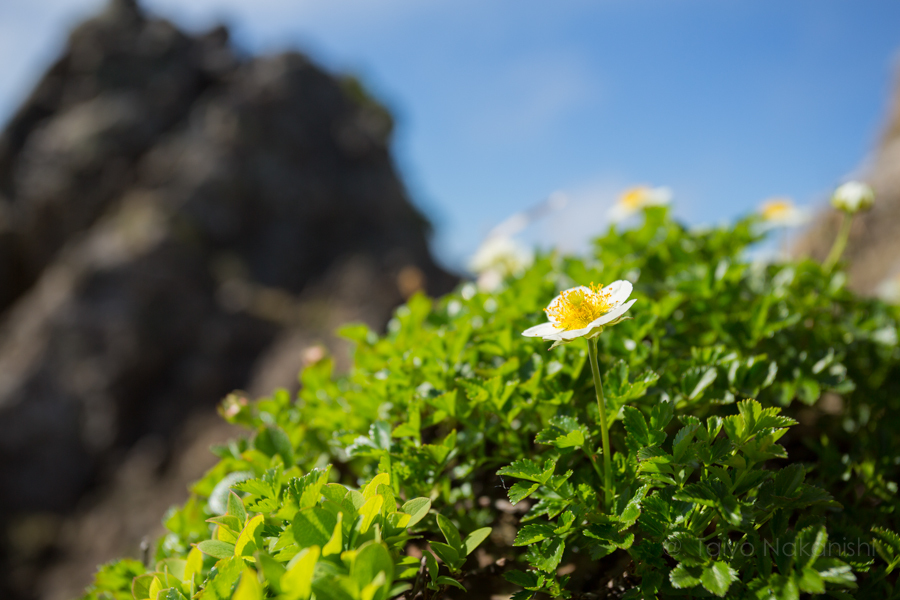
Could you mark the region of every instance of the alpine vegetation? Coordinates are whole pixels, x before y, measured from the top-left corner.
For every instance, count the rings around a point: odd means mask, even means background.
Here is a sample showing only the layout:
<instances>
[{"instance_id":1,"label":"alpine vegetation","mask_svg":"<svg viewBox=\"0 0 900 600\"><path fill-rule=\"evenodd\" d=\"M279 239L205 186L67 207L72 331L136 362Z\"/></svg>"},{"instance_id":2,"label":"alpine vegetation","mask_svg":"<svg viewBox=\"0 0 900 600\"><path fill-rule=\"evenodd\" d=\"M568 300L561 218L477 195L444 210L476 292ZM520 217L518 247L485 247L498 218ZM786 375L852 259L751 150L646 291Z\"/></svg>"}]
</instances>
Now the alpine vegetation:
<instances>
[{"instance_id":1,"label":"alpine vegetation","mask_svg":"<svg viewBox=\"0 0 900 600\"><path fill-rule=\"evenodd\" d=\"M750 250L773 230L756 214L728 226L693 231L671 218L667 202L634 200L633 227L612 226L584 257L538 252L530 266L510 270L490 289L467 283L436 301L418 294L398 309L383 336L357 324L341 330L355 345L352 370L338 377L328 356L304 369L297 398L282 390L255 401L235 392L221 403L222 418L245 427L248 435L213 449L221 461L193 486L185 503L164 517L169 533L159 540L149 563L125 559L102 566L85 599L146 600L381 600L389 598L730 598L790 600L819 594L835 598L898 598L900 504L896 498L900 455L900 307L847 290L840 243L824 266L808 259L754 262ZM849 222L849 200L865 195L845 189L836 194Z\"/></svg>"}]
</instances>

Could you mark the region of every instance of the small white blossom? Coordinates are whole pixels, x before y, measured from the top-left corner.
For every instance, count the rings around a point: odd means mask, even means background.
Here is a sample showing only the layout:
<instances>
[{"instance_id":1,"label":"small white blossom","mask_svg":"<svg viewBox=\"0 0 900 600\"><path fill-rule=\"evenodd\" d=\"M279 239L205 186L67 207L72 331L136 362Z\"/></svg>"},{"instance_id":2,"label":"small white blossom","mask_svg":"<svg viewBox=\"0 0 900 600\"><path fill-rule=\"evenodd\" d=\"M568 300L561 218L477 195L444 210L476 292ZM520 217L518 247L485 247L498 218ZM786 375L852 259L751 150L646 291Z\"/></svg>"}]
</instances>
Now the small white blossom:
<instances>
[{"instance_id":1,"label":"small white blossom","mask_svg":"<svg viewBox=\"0 0 900 600\"><path fill-rule=\"evenodd\" d=\"M627 190L621 194L618 201L610 211L610 216L613 221L620 221L646 208L654 206L661 206L669 204L672 198L672 192L670 188L663 187L637 186Z\"/></svg>"},{"instance_id":2,"label":"small white blossom","mask_svg":"<svg viewBox=\"0 0 900 600\"><path fill-rule=\"evenodd\" d=\"M810 215L808 211L798 207L789 198L772 198L762 203L760 207L759 212L762 218L769 226L776 227L797 227L807 223L810 219Z\"/></svg>"},{"instance_id":3,"label":"small white blossom","mask_svg":"<svg viewBox=\"0 0 900 600\"><path fill-rule=\"evenodd\" d=\"M471 260L469 266L471 270L478 275L477 284L479 288L485 291L492 291L498 288L504 279L509 276L522 274L534 261L533 253L529 249L507 236L491 236L482 243Z\"/></svg>"},{"instance_id":4,"label":"small white blossom","mask_svg":"<svg viewBox=\"0 0 900 600\"><path fill-rule=\"evenodd\" d=\"M551 302L545 310L549 322L532 327L523 332L524 337L540 337L548 341L553 341L555 346L582 337L593 338L600 334L605 327L613 325L625 319L625 314L636 300L628 300L633 288L630 282L623 280L618 280L605 287L599 286L580 286L563 291Z\"/></svg>"}]
</instances>

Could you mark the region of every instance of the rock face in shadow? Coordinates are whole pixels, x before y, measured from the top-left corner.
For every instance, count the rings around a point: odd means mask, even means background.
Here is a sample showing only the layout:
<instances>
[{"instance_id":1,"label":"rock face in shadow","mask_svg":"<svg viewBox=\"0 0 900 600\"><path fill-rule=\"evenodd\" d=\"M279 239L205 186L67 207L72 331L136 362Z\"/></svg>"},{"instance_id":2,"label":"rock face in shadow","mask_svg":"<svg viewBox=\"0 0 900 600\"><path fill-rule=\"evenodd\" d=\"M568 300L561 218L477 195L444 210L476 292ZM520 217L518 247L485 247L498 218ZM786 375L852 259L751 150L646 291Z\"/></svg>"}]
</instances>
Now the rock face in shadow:
<instances>
[{"instance_id":1,"label":"rock face in shadow","mask_svg":"<svg viewBox=\"0 0 900 600\"><path fill-rule=\"evenodd\" d=\"M380 328L394 306L418 289L439 295L457 282L433 262L427 246L428 223L410 202L388 153L392 119L355 81L334 78L297 53L249 59L234 54L224 28L194 38L165 21L147 16L130 0L114 0L101 15L75 28L65 50L0 136L0 490L0 532L4 537L0 598L60 598L76 594L92 574L65 567L65 561L85 551L64 519L74 511L111 527L130 510L124 505L100 518L92 507L110 505L108 498L131 497L116 490L116 467L152 439L158 480L184 482L166 470L186 471L170 451L182 424L198 411L208 412L231 389L295 384L304 350L326 339L339 322L355 318ZM119 539L106 556L94 547L90 560L107 560L136 542ZM53 578L39 575L47 564L56 564Z\"/></svg>"},{"instance_id":2,"label":"rock face in shadow","mask_svg":"<svg viewBox=\"0 0 900 600\"><path fill-rule=\"evenodd\" d=\"M884 132L870 164L863 171L860 177L872 186L876 195L876 203L870 211L855 217L844 258L849 264L849 286L856 291L865 294L875 294L886 281L895 280L894 287L900 288L900 72L898 82ZM841 217L840 212L830 209L823 212L795 248L795 252L801 255L810 255L819 260L824 260L839 229Z\"/></svg>"}]
</instances>

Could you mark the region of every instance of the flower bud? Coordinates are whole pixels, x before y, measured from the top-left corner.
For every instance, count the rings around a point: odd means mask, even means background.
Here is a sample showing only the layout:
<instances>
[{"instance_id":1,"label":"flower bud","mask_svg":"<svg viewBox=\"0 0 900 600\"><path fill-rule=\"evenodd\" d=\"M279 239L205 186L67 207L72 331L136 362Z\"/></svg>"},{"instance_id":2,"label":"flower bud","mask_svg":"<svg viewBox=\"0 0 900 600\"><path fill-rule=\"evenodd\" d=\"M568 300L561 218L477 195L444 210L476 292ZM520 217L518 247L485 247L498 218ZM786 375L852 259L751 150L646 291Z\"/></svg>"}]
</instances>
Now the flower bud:
<instances>
[{"instance_id":1,"label":"flower bud","mask_svg":"<svg viewBox=\"0 0 900 600\"><path fill-rule=\"evenodd\" d=\"M839 209L851 214L861 211L869 210L874 205L874 192L870 186L864 183L857 181L850 181L838 187L834 192L831 201L832 205Z\"/></svg>"}]
</instances>

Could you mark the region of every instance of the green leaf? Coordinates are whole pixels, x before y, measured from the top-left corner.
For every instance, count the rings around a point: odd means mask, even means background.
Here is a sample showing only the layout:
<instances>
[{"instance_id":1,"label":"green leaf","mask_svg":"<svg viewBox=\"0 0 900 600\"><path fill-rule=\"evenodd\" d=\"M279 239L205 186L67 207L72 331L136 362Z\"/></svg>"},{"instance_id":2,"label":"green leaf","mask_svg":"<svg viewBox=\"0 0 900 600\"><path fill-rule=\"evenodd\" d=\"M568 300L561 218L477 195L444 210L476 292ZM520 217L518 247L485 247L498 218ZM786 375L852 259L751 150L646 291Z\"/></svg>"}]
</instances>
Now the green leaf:
<instances>
[{"instance_id":1,"label":"green leaf","mask_svg":"<svg viewBox=\"0 0 900 600\"><path fill-rule=\"evenodd\" d=\"M710 592L720 597L724 597L730 586L737 578L737 573L727 562L721 561L717 561L703 568L700 581L704 588Z\"/></svg>"},{"instance_id":2,"label":"green leaf","mask_svg":"<svg viewBox=\"0 0 900 600\"><path fill-rule=\"evenodd\" d=\"M512 546L524 546L545 540L553 536L554 532L554 528L548 523L530 523L520 528Z\"/></svg>"},{"instance_id":3,"label":"green leaf","mask_svg":"<svg viewBox=\"0 0 900 600\"><path fill-rule=\"evenodd\" d=\"M624 406L624 427L628 435L626 438L626 444L630 450L636 453L638 449L651 445L650 440L650 432L648 428L647 423L639 409L629 406Z\"/></svg>"},{"instance_id":4,"label":"green leaf","mask_svg":"<svg viewBox=\"0 0 900 600\"><path fill-rule=\"evenodd\" d=\"M492 532L492 527L485 527L476 530L470 533L463 542L464 551L466 556L470 555Z\"/></svg>"},{"instance_id":5,"label":"green leaf","mask_svg":"<svg viewBox=\"0 0 900 600\"><path fill-rule=\"evenodd\" d=\"M669 573L669 578L672 585L678 589L692 588L700 584L700 576L702 572L702 568L697 566L688 567L683 564L679 564Z\"/></svg>"},{"instance_id":6,"label":"green leaf","mask_svg":"<svg viewBox=\"0 0 900 600\"><path fill-rule=\"evenodd\" d=\"M436 590L438 574L439 574L439 566L435 557L434 554L426 549L423 553L426 560L426 566L431 582L432 589Z\"/></svg>"},{"instance_id":7,"label":"green leaf","mask_svg":"<svg viewBox=\"0 0 900 600\"><path fill-rule=\"evenodd\" d=\"M437 581L438 585L450 585L458 588L466 592L466 588L459 582L455 579L448 576L438 576Z\"/></svg>"},{"instance_id":8,"label":"green leaf","mask_svg":"<svg viewBox=\"0 0 900 600\"><path fill-rule=\"evenodd\" d=\"M238 521L238 525L237 530L240 530L245 524L247 516L243 503L239 496L233 491L229 491L227 502L226 514L235 517Z\"/></svg>"},{"instance_id":9,"label":"green leaf","mask_svg":"<svg viewBox=\"0 0 900 600\"><path fill-rule=\"evenodd\" d=\"M264 519L263 515L257 515L248 522L237 539L234 549L234 555L242 557L251 557L259 548L261 540L259 533L259 529L264 524Z\"/></svg>"},{"instance_id":10,"label":"green leaf","mask_svg":"<svg viewBox=\"0 0 900 600\"><path fill-rule=\"evenodd\" d=\"M562 558L565 546L564 540L558 538L547 540L538 545L532 546L528 559L533 568L549 573L555 572Z\"/></svg>"},{"instance_id":11,"label":"green leaf","mask_svg":"<svg viewBox=\"0 0 900 600\"><path fill-rule=\"evenodd\" d=\"M836 558L826 557L820 557L815 562L812 568L819 574L824 581L845 587L855 587L856 578L850 566L844 562Z\"/></svg>"},{"instance_id":12,"label":"green leaf","mask_svg":"<svg viewBox=\"0 0 900 600\"><path fill-rule=\"evenodd\" d=\"M273 591L280 594L282 592L281 583L281 578L286 572L286 567L267 553L260 551L256 556L258 569L262 574L265 580Z\"/></svg>"},{"instance_id":13,"label":"green leaf","mask_svg":"<svg viewBox=\"0 0 900 600\"><path fill-rule=\"evenodd\" d=\"M458 530L453 523L442 514L438 513L436 516L436 520L439 528L450 546L459 554L463 549L460 534Z\"/></svg>"},{"instance_id":14,"label":"green leaf","mask_svg":"<svg viewBox=\"0 0 900 600\"><path fill-rule=\"evenodd\" d=\"M285 465L290 466L294 464L294 453L292 444L288 436L285 431L276 425L268 425L259 430L254 441L256 448L269 456L274 456L277 454L281 456Z\"/></svg>"},{"instance_id":15,"label":"green leaf","mask_svg":"<svg viewBox=\"0 0 900 600\"><path fill-rule=\"evenodd\" d=\"M818 526L808 527L798 532L795 548L795 564L797 569L802 569L811 565L822 553L825 548L827 540L827 535L824 526Z\"/></svg>"},{"instance_id":16,"label":"green leaf","mask_svg":"<svg viewBox=\"0 0 900 600\"><path fill-rule=\"evenodd\" d=\"M449 545L437 542L432 542L430 545L435 554L446 564L452 569L454 569L456 564L459 562L460 558L459 554L456 549Z\"/></svg>"},{"instance_id":17,"label":"green leaf","mask_svg":"<svg viewBox=\"0 0 900 600\"><path fill-rule=\"evenodd\" d=\"M376 517L380 515L384 500L383 496L379 495L375 495L364 502L362 506L359 509L359 515L363 517L363 518L359 526L359 533L366 533Z\"/></svg>"},{"instance_id":18,"label":"green leaf","mask_svg":"<svg viewBox=\"0 0 900 600\"><path fill-rule=\"evenodd\" d=\"M315 546L321 548L329 542L333 534L337 521L337 517L326 509L318 507L313 507L298 511L292 523L293 535L296 542L300 548Z\"/></svg>"},{"instance_id":19,"label":"green leaf","mask_svg":"<svg viewBox=\"0 0 900 600\"><path fill-rule=\"evenodd\" d=\"M314 570L321 551L317 545L303 550L291 561L286 572L282 575L280 583L283 592L286 596L286 600L308 600L311 595Z\"/></svg>"},{"instance_id":20,"label":"green leaf","mask_svg":"<svg viewBox=\"0 0 900 600\"><path fill-rule=\"evenodd\" d=\"M356 581L361 589L374 582L379 574L383 572L385 581L380 587L387 593L394 578L394 564L389 551L384 545L373 541L365 544L360 548L353 561L350 576Z\"/></svg>"},{"instance_id":21,"label":"green leaf","mask_svg":"<svg viewBox=\"0 0 900 600\"><path fill-rule=\"evenodd\" d=\"M820 574L812 568L804 567L800 572L797 582L798 586L802 592L813 594L821 594L825 593L825 586L824 581Z\"/></svg>"},{"instance_id":22,"label":"green leaf","mask_svg":"<svg viewBox=\"0 0 900 600\"><path fill-rule=\"evenodd\" d=\"M431 500L427 498L415 498L401 505L401 512L411 515L410 521L406 524L407 528L411 528L419 522L427 515L431 507Z\"/></svg>"},{"instance_id":23,"label":"green leaf","mask_svg":"<svg viewBox=\"0 0 900 600\"><path fill-rule=\"evenodd\" d=\"M710 386L715 381L717 374L715 367L692 367L684 372L681 377L682 390L684 395L689 400L694 400L700 396L706 388Z\"/></svg>"},{"instance_id":24,"label":"green leaf","mask_svg":"<svg viewBox=\"0 0 900 600\"><path fill-rule=\"evenodd\" d=\"M539 488L539 484L536 483L528 485L520 482L515 484L509 489L508 494L510 502L514 505L530 495Z\"/></svg>"},{"instance_id":25,"label":"green leaf","mask_svg":"<svg viewBox=\"0 0 900 600\"><path fill-rule=\"evenodd\" d=\"M328 556L341 553L343 549L343 529L342 525L343 517L343 513L339 512L336 516L336 522L330 539L322 548L322 556Z\"/></svg>"},{"instance_id":26,"label":"green leaf","mask_svg":"<svg viewBox=\"0 0 900 600\"><path fill-rule=\"evenodd\" d=\"M504 578L512 584L517 585L526 589L536 591L542 588L545 580L545 575L536 571L528 571L524 572L519 570L513 570L504 573Z\"/></svg>"},{"instance_id":27,"label":"green leaf","mask_svg":"<svg viewBox=\"0 0 900 600\"><path fill-rule=\"evenodd\" d=\"M511 464L501 469L496 473L499 475L504 475L542 484L547 483L552 475L555 468L555 461L548 460L542 469L535 461L528 459L520 459L515 461Z\"/></svg>"},{"instance_id":28,"label":"green leaf","mask_svg":"<svg viewBox=\"0 0 900 600\"><path fill-rule=\"evenodd\" d=\"M241 577L240 582L232 597L232 600L263 600L264 596L263 589L259 582L257 574L254 570L245 568Z\"/></svg>"},{"instance_id":29,"label":"green leaf","mask_svg":"<svg viewBox=\"0 0 900 600\"><path fill-rule=\"evenodd\" d=\"M235 549L235 545L217 540L205 540L197 543L197 548L203 553L218 559L226 559L234 556Z\"/></svg>"}]
</instances>

